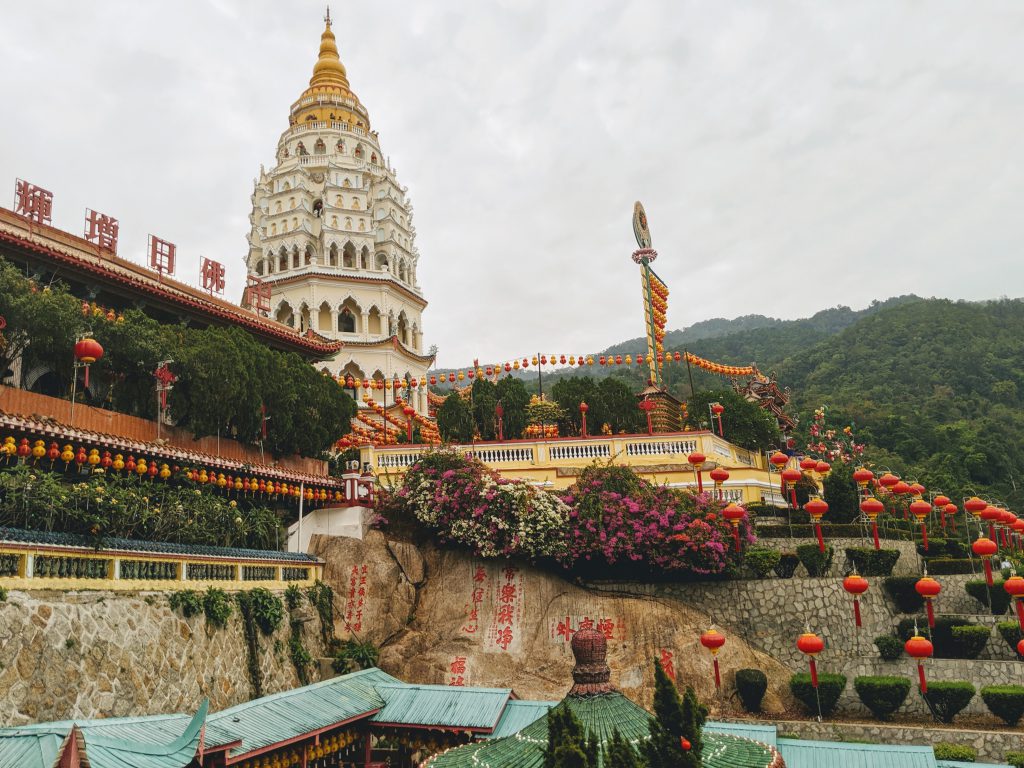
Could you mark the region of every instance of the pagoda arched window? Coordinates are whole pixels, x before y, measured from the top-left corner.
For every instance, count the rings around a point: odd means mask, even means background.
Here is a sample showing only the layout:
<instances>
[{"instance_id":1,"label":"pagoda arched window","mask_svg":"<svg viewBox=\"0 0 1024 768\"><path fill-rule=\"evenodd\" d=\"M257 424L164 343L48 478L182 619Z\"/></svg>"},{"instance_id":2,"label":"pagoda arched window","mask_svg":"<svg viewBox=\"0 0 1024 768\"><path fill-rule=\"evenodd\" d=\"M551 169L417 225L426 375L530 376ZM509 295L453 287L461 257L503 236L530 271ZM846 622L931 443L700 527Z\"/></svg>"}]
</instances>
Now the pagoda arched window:
<instances>
[{"instance_id":1,"label":"pagoda arched window","mask_svg":"<svg viewBox=\"0 0 1024 768\"><path fill-rule=\"evenodd\" d=\"M326 146L324 142L321 138L318 138L314 145L314 153L319 155L326 153Z\"/></svg>"},{"instance_id":2,"label":"pagoda arched window","mask_svg":"<svg viewBox=\"0 0 1024 768\"><path fill-rule=\"evenodd\" d=\"M338 329L340 332L351 333L355 333L356 327L355 317L348 308L344 308L339 315L338 322Z\"/></svg>"}]
</instances>

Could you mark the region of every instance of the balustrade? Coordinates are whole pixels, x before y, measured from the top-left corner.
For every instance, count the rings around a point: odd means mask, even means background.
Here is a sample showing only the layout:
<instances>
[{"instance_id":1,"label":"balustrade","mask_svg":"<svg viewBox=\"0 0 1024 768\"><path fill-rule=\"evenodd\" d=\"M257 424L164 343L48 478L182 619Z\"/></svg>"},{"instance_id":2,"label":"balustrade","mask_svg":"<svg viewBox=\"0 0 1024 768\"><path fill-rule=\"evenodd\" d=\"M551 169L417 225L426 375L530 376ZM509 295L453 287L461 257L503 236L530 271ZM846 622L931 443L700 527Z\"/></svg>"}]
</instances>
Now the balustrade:
<instances>
[{"instance_id":1,"label":"balustrade","mask_svg":"<svg viewBox=\"0 0 1024 768\"><path fill-rule=\"evenodd\" d=\"M661 440L657 441L629 442L626 446L626 452L628 456L643 456L680 454L686 455L695 450L697 446L696 440Z\"/></svg>"},{"instance_id":2,"label":"balustrade","mask_svg":"<svg viewBox=\"0 0 1024 768\"><path fill-rule=\"evenodd\" d=\"M120 560L119 577L126 580L177 580L179 576L178 563L165 561L133 560Z\"/></svg>"},{"instance_id":3,"label":"balustrade","mask_svg":"<svg viewBox=\"0 0 1024 768\"><path fill-rule=\"evenodd\" d=\"M532 463L534 459L534 451L532 447L511 447L505 448L498 447L494 448L484 448L473 450L467 450L466 453L475 457L485 464L498 463L520 463L527 462Z\"/></svg>"},{"instance_id":4,"label":"balustrade","mask_svg":"<svg viewBox=\"0 0 1024 768\"><path fill-rule=\"evenodd\" d=\"M275 566L242 566L242 581L271 581L276 579L277 569Z\"/></svg>"},{"instance_id":5,"label":"balustrade","mask_svg":"<svg viewBox=\"0 0 1024 768\"><path fill-rule=\"evenodd\" d=\"M549 446L549 456L551 460L595 459L602 458L607 458L611 456L611 445L607 443L589 443L584 443L564 445L559 444Z\"/></svg>"}]
</instances>

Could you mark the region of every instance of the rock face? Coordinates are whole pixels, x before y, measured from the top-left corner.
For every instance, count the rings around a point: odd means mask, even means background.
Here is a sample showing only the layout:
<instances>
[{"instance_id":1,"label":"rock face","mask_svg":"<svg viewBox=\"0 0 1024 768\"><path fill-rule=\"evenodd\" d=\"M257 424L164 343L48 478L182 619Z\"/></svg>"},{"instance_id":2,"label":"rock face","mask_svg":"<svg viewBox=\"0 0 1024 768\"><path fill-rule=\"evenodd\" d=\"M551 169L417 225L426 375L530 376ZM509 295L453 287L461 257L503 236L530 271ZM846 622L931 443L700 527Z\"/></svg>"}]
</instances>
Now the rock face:
<instances>
[{"instance_id":1,"label":"rock face","mask_svg":"<svg viewBox=\"0 0 1024 768\"><path fill-rule=\"evenodd\" d=\"M597 629L606 635L613 683L636 701L648 703L653 692L653 658L661 659L680 681L693 685L706 701L715 698L711 655L699 645L699 634L711 624L708 615L666 594L630 596L576 586L551 573L520 563L475 560L466 553L426 547L422 553L411 544L389 541L377 531L362 540L314 537L310 551L326 560L325 579L335 590L338 636L356 636L382 646L381 667L400 678L416 682L513 688L522 699L561 699L572 683L571 637L582 626ZM725 687L729 690L736 669L755 666L769 673L770 689L764 705L771 712L782 707L789 671L768 656L731 635L720 657Z\"/></svg>"},{"instance_id":2,"label":"rock face","mask_svg":"<svg viewBox=\"0 0 1024 768\"><path fill-rule=\"evenodd\" d=\"M108 592L52 593L11 592L6 601L0 603L0 725L16 725L39 721L194 711L206 696L216 710L249 700L252 696L245 637L237 605L225 628L209 628L202 614L187 619L170 610L166 593L126 596ZM271 637L259 636L259 658L264 694L293 688L300 683L288 653L289 628L286 621ZM323 653L318 620L303 625L302 636L305 647L316 656Z\"/></svg>"}]
</instances>

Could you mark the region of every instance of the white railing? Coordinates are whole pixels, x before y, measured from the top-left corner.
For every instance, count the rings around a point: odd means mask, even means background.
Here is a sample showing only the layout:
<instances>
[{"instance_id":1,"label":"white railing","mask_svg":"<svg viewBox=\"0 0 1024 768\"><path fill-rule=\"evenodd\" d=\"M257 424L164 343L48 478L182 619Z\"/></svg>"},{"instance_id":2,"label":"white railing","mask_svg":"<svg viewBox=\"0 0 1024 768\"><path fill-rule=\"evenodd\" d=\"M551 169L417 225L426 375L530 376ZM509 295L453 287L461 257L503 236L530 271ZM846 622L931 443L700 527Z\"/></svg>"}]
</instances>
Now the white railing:
<instances>
[{"instance_id":1,"label":"white railing","mask_svg":"<svg viewBox=\"0 0 1024 768\"><path fill-rule=\"evenodd\" d=\"M378 453L377 460L378 467L385 468L404 468L410 466L420 459L425 451L421 451L404 453Z\"/></svg>"},{"instance_id":2,"label":"white railing","mask_svg":"<svg viewBox=\"0 0 1024 768\"><path fill-rule=\"evenodd\" d=\"M549 456L551 460L562 460L607 458L611 456L611 445L607 443L579 443L581 444L555 445L549 446Z\"/></svg>"},{"instance_id":3,"label":"white railing","mask_svg":"<svg viewBox=\"0 0 1024 768\"><path fill-rule=\"evenodd\" d=\"M642 456L659 455L680 454L685 455L696 450L697 444L695 440L665 440L657 441L629 442L626 446L626 453L630 456Z\"/></svg>"},{"instance_id":4,"label":"white railing","mask_svg":"<svg viewBox=\"0 0 1024 768\"><path fill-rule=\"evenodd\" d=\"M498 447L494 448L482 448L465 450L466 454L473 456L485 464L504 463L534 463L534 451L532 447Z\"/></svg>"},{"instance_id":5,"label":"white railing","mask_svg":"<svg viewBox=\"0 0 1024 768\"><path fill-rule=\"evenodd\" d=\"M732 458L732 453L728 444L717 438L712 438L710 441L710 450L715 453L723 457L730 459Z\"/></svg>"}]
</instances>

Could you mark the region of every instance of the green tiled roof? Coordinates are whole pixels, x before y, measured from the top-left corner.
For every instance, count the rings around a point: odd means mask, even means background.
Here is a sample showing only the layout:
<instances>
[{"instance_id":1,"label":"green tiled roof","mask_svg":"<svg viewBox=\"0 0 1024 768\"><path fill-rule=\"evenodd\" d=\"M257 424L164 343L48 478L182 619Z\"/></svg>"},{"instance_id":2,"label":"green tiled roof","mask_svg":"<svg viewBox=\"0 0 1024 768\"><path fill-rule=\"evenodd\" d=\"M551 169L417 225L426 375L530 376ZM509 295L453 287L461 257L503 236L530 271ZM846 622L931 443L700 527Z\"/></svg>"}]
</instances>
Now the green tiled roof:
<instances>
[{"instance_id":1,"label":"green tiled roof","mask_svg":"<svg viewBox=\"0 0 1024 768\"><path fill-rule=\"evenodd\" d=\"M713 721L705 722L704 732L727 734L749 739L772 746L776 746L777 730L775 725L759 723L744 723Z\"/></svg>"},{"instance_id":2,"label":"green tiled roof","mask_svg":"<svg viewBox=\"0 0 1024 768\"><path fill-rule=\"evenodd\" d=\"M384 707L372 718L375 723L414 724L426 724L457 728L490 730L496 726L511 696L511 689L479 688L439 685L411 685L400 683L396 685L378 685L375 690L384 701Z\"/></svg>"},{"instance_id":3,"label":"green tiled roof","mask_svg":"<svg viewBox=\"0 0 1024 768\"><path fill-rule=\"evenodd\" d=\"M316 558L305 553L200 545L158 542L112 537L105 537L100 540L84 535L61 532L52 532L0 527L0 542L11 542L81 547L99 550L103 549L127 551L152 554L172 554L219 557L229 557L262 560L274 560L295 561L300 564L319 562Z\"/></svg>"},{"instance_id":4,"label":"green tiled roof","mask_svg":"<svg viewBox=\"0 0 1024 768\"><path fill-rule=\"evenodd\" d=\"M230 752L234 756L244 754L355 718L367 717L383 707L385 702L376 691L376 686L402 684L398 680L376 668L372 668L250 701L213 714L208 718L207 733L222 741L241 740L243 744Z\"/></svg>"},{"instance_id":5,"label":"green tiled roof","mask_svg":"<svg viewBox=\"0 0 1024 768\"><path fill-rule=\"evenodd\" d=\"M779 738L777 746L785 761L787 768L819 768L824 765L833 768L935 768L936 764L932 748L921 746L901 746L803 740Z\"/></svg>"},{"instance_id":6,"label":"green tiled roof","mask_svg":"<svg viewBox=\"0 0 1024 768\"><path fill-rule=\"evenodd\" d=\"M538 701L510 700L507 705L492 733L485 737L491 739L502 738L518 732L541 717L544 717L549 709L557 705L556 701Z\"/></svg>"},{"instance_id":7,"label":"green tiled roof","mask_svg":"<svg viewBox=\"0 0 1024 768\"><path fill-rule=\"evenodd\" d=\"M197 754L201 734L208 710L208 701L204 701L181 735L169 743L158 744L151 741L145 742L102 735L96 731L85 734L85 755L91 768L186 768Z\"/></svg>"},{"instance_id":8,"label":"green tiled roof","mask_svg":"<svg viewBox=\"0 0 1024 768\"><path fill-rule=\"evenodd\" d=\"M0 735L0 768L52 768L57 756L59 748L70 729L61 733L47 730L25 731L18 729L5 729Z\"/></svg>"}]
</instances>

